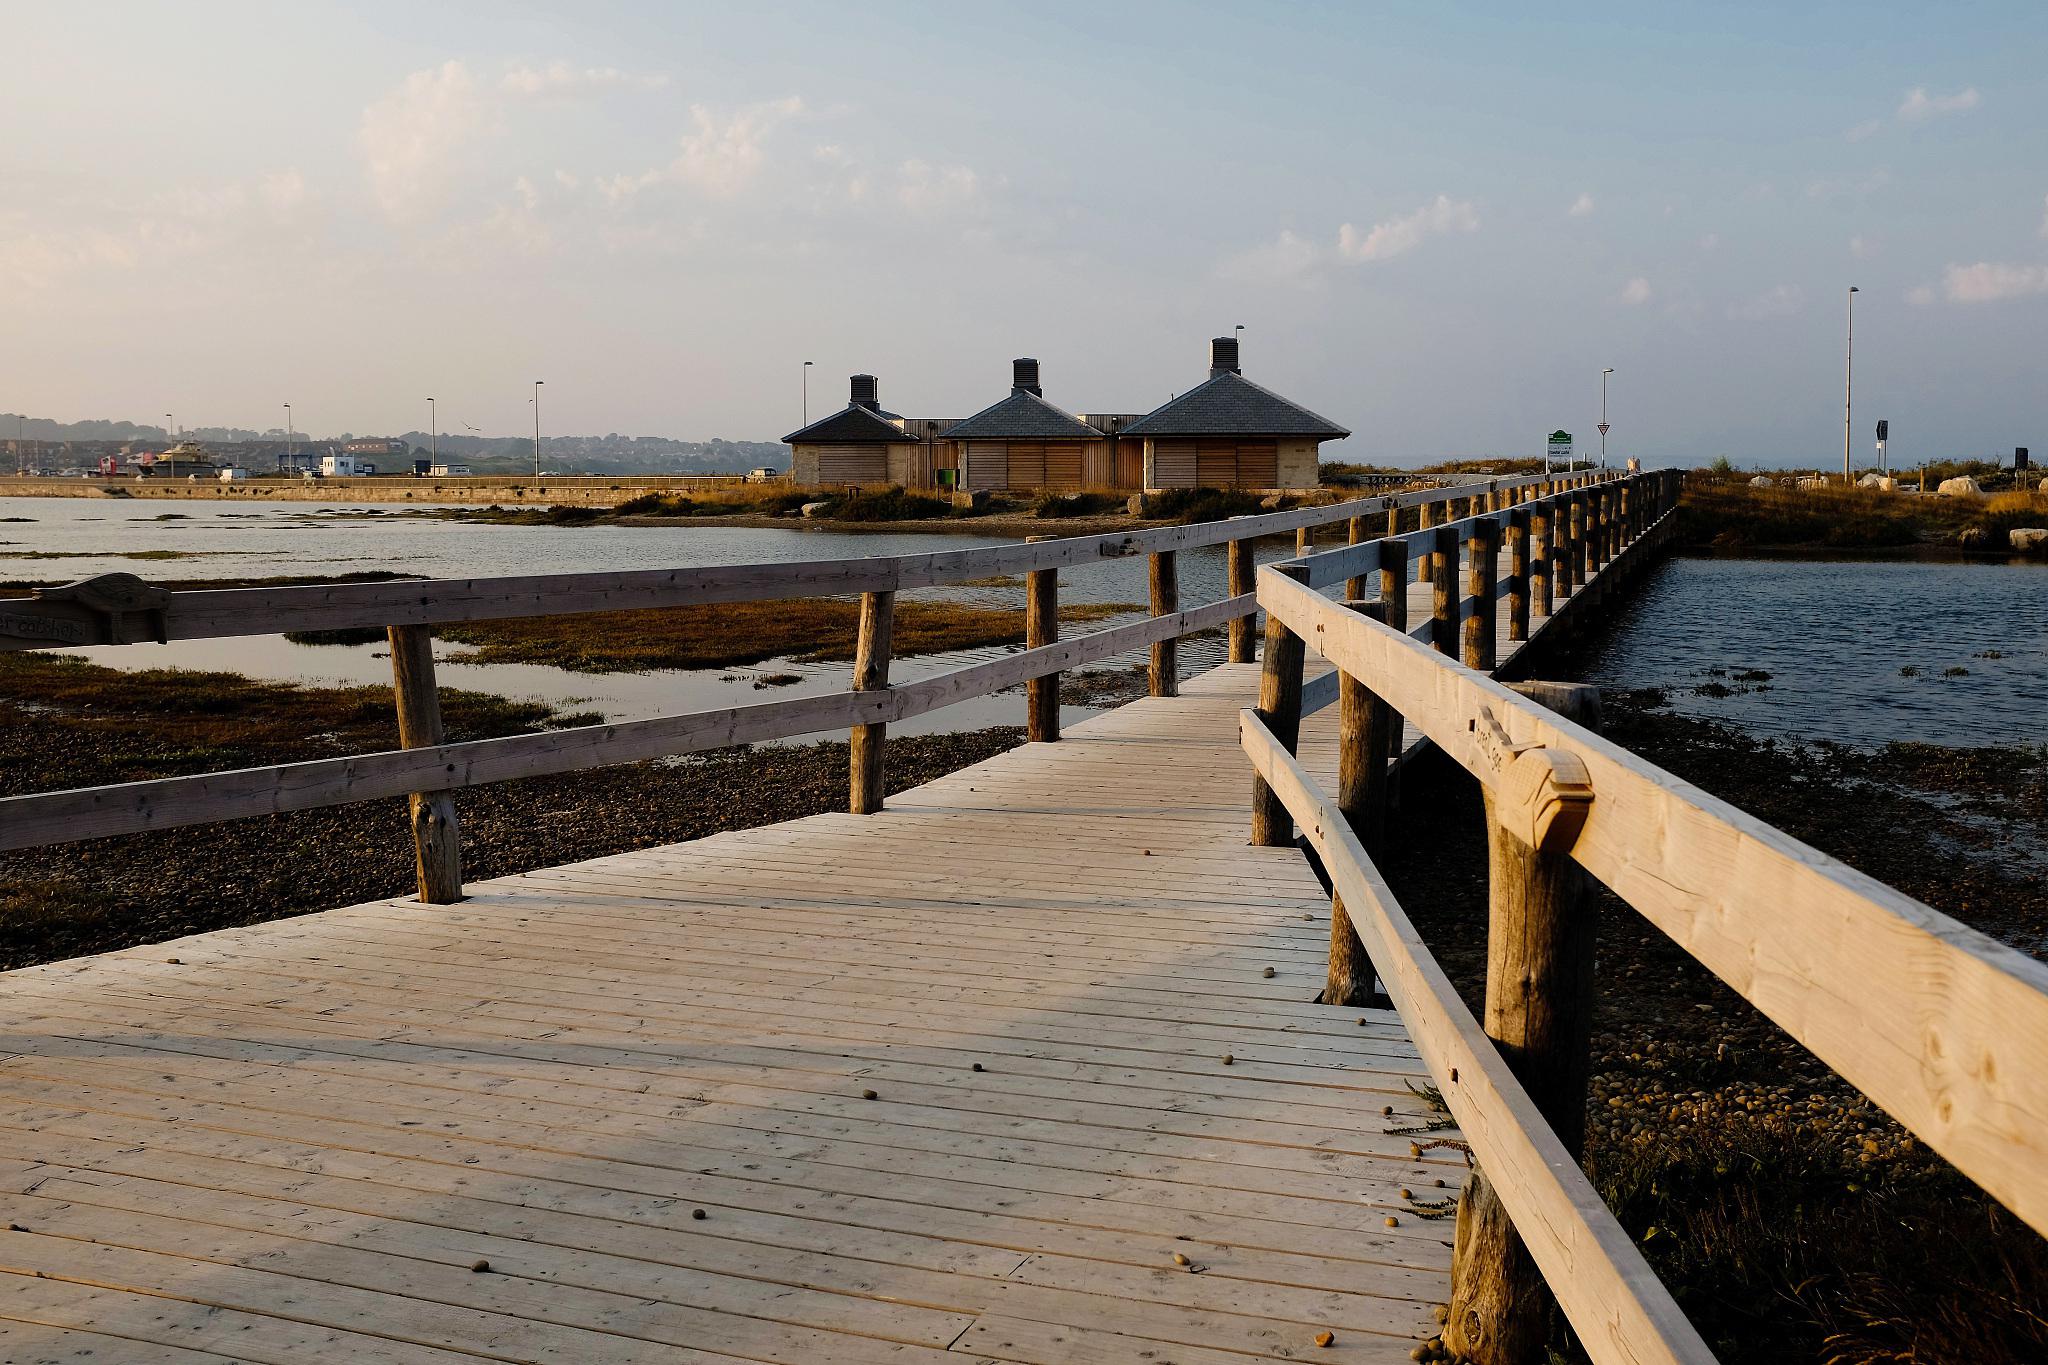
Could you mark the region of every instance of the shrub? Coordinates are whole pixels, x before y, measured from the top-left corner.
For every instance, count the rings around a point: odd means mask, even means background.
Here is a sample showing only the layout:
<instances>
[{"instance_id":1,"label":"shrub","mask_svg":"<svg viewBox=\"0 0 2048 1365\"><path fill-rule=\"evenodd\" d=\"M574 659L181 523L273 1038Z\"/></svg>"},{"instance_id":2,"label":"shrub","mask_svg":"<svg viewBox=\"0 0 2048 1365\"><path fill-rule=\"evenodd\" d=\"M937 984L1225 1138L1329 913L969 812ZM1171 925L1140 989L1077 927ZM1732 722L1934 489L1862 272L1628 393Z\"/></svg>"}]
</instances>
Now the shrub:
<instances>
[{"instance_id":1,"label":"shrub","mask_svg":"<svg viewBox=\"0 0 2048 1365\"><path fill-rule=\"evenodd\" d=\"M1254 514L1263 510L1260 496L1244 490L1222 490L1211 488L1176 488L1145 495L1142 506L1144 516L1153 519L1172 519L1184 522L1202 522L1220 520L1233 516ZM1294 506L1298 499L1284 495L1278 499L1278 509Z\"/></svg>"},{"instance_id":2,"label":"shrub","mask_svg":"<svg viewBox=\"0 0 2048 1365\"><path fill-rule=\"evenodd\" d=\"M953 509L949 501L927 495L911 493L899 485L879 491L863 491L842 497L828 514L838 519L848 521L891 521L946 517L952 515Z\"/></svg>"},{"instance_id":3,"label":"shrub","mask_svg":"<svg viewBox=\"0 0 2048 1365\"><path fill-rule=\"evenodd\" d=\"M1097 515L1117 510L1123 506L1125 499L1115 494L1088 492L1062 493L1049 491L1039 495L1032 505L1032 515L1041 518L1055 518Z\"/></svg>"}]
</instances>

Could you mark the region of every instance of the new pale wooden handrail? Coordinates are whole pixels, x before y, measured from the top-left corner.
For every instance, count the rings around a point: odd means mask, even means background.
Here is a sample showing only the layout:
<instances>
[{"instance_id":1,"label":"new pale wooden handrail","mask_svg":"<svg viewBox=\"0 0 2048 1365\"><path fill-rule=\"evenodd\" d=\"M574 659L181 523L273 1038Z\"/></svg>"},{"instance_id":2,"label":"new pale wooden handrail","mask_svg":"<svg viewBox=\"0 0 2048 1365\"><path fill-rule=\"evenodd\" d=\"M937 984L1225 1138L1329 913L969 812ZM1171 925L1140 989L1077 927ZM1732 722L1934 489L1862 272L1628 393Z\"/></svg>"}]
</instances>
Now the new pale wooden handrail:
<instances>
[{"instance_id":1,"label":"new pale wooden handrail","mask_svg":"<svg viewBox=\"0 0 2048 1365\"><path fill-rule=\"evenodd\" d=\"M1513 744L1561 748L1584 761L1597 796L1571 856L1710 970L2037 1231L2048 1233L2048 966L1870 878L1393 630L1375 624L1267 567L1257 575L1260 606L1343 671L1359 679L1469 772L1491 771L1474 728L1482 708L1490 710Z\"/></svg>"},{"instance_id":2,"label":"new pale wooden handrail","mask_svg":"<svg viewBox=\"0 0 2048 1365\"><path fill-rule=\"evenodd\" d=\"M1715 1359L1470 1013L1334 803L1264 725L1254 710L1240 712L1241 742L1252 764L1311 842L1420 1054L1475 1157L1488 1172L1525 1243L1596 1365L1711 1364Z\"/></svg>"}]
</instances>

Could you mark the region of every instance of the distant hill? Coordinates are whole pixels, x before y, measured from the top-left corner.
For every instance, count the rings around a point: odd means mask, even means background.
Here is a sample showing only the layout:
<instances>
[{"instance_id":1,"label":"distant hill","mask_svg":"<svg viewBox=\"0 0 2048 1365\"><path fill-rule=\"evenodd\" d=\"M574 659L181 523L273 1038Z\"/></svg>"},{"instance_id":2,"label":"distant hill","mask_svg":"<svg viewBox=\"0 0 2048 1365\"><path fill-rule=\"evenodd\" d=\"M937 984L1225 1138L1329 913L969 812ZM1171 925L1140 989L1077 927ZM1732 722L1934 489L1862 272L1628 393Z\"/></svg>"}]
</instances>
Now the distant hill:
<instances>
[{"instance_id":1,"label":"distant hill","mask_svg":"<svg viewBox=\"0 0 2048 1365\"><path fill-rule=\"evenodd\" d=\"M777 442L711 440L699 441L612 433L601 436L545 436L541 443L541 466L552 470L600 474L731 473L763 467L786 470L789 448ZM52 447L93 447L69 452L83 458L108 445L134 444L158 449L171 442L163 426L102 419L66 423L15 414L0 414L0 450L19 435L42 457L65 453ZM423 456L433 446L443 459L467 463L477 473L530 471L534 460L531 437L439 433L437 439L417 430L401 433L346 433L316 437L296 432L292 443L300 449L321 449L364 436L407 441ZM202 444L242 448L284 447L285 434L280 427L264 431L217 427L188 427L178 434Z\"/></svg>"}]
</instances>

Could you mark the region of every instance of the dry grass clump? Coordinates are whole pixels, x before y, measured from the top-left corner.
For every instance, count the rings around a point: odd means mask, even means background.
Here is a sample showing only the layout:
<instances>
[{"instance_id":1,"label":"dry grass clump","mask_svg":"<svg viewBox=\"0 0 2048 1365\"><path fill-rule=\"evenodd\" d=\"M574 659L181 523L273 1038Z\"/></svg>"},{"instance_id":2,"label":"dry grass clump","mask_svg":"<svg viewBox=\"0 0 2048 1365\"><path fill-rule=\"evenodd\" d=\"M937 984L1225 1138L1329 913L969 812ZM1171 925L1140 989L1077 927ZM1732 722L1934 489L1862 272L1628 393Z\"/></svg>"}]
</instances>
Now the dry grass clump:
<instances>
[{"instance_id":1,"label":"dry grass clump","mask_svg":"<svg viewBox=\"0 0 2048 1365\"><path fill-rule=\"evenodd\" d=\"M727 667L785 657L809 662L851 660L858 626L859 604L839 598L752 602L460 623L437 628L444 638L477 647L475 663L535 663L588 672ZM893 652L907 656L1017 643L1023 640L1024 618L1022 611L910 600L896 605L893 623ZM1060 614L1064 621L1098 620L1143 608L1122 604L1069 604Z\"/></svg>"}]
</instances>

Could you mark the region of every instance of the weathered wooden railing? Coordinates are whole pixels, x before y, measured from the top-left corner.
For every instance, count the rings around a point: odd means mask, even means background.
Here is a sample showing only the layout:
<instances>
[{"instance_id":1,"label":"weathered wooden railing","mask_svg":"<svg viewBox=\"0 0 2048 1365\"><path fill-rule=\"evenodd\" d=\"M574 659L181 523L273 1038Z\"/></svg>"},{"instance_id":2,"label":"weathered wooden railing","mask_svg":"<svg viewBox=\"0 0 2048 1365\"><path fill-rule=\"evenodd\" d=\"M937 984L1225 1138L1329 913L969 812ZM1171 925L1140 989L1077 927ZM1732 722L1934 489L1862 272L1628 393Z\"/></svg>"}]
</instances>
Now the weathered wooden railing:
<instances>
[{"instance_id":1,"label":"weathered wooden railing","mask_svg":"<svg viewBox=\"0 0 2048 1365\"><path fill-rule=\"evenodd\" d=\"M1348 522L1350 541L1363 541L1369 517L1395 529L1407 507L1428 515L1448 501L1586 497L1602 484L1586 475L1556 482L1533 477L1308 507L1217 522L918 555L650 571L168 592L122 574L0 602L0 648L24 649L384 626L390 633L402 748L393 751L0 799L0 849L12 849L399 796L411 797L422 899L445 903L461 895L459 835L448 793L461 788L846 728L852 733L851 807L865 813L882 808L886 725L1027 682L1031 737L1058 739L1058 674L1139 647L1152 646L1151 691L1166 696L1176 688L1175 640L1229 623L1231 659L1250 661L1250 540L1290 532L1307 548L1317 527ZM455 744L443 742L428 628L442 623L858 593L862 601L851 691ZM1027 576L1027 648L898 686L888 682L894 595L906 589L1019 572ZM1059 640L1057 625L1057 571L1137 554L1150 556L1151 618ZM1179 606L1175 556L1184 549L1227 544L1230 597L1183 611Z\"/></svg>"},{"instance_id":2,"label":"weathered wooden railing","mask_svg":"<svg viewBox=\"0 0 2048 1365\"><path fill-rule=\"evenodd\" d=\"M1256 597L1269 618L1259 710L1242 713L1242 740L1254 770L1253 839L1285 844L1299 827L1335 886L1329 997L1377 971L1471 1149L1476 1167L1460 1202L1446 1347L1485 1365L1540 1358L1548 1288L1595 1362L1707 1362L1713 1357L1581 1171L1595 918L1579 897L1584 876L1604 884L1807 1048L2039 1232L2048 1221L2048 967L1830 858L1638 758L1566 714L1574 689L1532 685L1550 709L1486 673L1497 590L1509 598L1511 632L1527 607L1618 555L1624 561L1665 522L1676 488L1660 474L1466 521L1468 595L1435 614L1464 620L1461 662L1438 631L1435 650L1382 619L1401 597L1409 552L1440 557L1427 569L1441 586L1457 541L1404 538L1310 555L1259 572ZM1481 782L1487 805L1492 890L1484 1026L1466 1008L1375 865L1387 747L1402 718ZM1295 758L1302 662L1312 648L1342 677L1339 796L1328 796ZM1373 566L1382 567L1382 601L1338 603L1317 592ZM1530 547L1496 586L1494 530Z\"/></svg>"}]
</instances>

